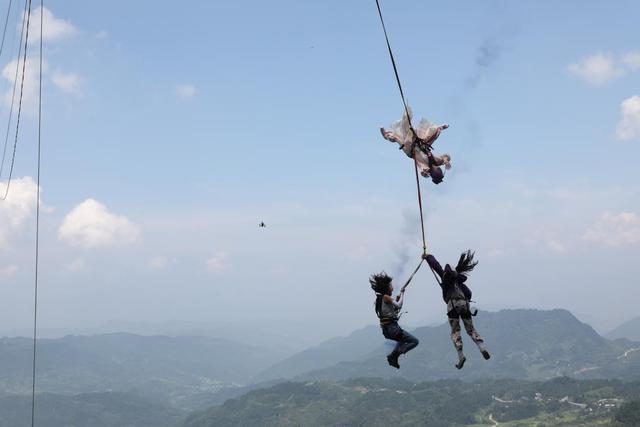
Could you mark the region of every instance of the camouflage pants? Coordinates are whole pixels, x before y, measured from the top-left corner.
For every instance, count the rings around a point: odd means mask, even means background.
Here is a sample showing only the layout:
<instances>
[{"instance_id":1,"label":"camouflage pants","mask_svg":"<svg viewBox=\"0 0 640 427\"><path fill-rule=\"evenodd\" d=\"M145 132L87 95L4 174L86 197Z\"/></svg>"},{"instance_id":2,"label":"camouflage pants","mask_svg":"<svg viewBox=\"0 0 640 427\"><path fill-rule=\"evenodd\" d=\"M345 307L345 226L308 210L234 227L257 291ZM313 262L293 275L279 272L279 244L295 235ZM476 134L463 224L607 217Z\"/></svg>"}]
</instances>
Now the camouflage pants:
<instances>
[{"instance_id":1,"label":"camouflage pants","mask_svg":"<svg viewBox=\"0 0 640 427\"><path fill-rule=\"evenodd\" d=\"M471 314L469 308L468 302L464 300L451 300L448 304L448 318L451 329L451 338L459 356L463 356L463 345L461 335L460 319L461 320L467 333L478 347L480 351L484 351L484 341L477 332L474 327Z\"/></svg>"}]
</instances>

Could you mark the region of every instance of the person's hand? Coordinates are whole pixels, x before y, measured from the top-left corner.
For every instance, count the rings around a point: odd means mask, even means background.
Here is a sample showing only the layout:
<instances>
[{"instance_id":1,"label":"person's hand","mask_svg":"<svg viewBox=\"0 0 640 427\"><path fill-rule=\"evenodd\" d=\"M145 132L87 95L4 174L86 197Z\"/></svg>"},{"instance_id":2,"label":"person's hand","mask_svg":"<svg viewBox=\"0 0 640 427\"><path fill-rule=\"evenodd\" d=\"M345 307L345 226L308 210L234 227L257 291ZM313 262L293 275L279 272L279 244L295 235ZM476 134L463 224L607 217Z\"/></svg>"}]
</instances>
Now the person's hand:
<instances>
[{"instance_id":1,"label":"person's hand","mask_svg":"<svg viewBox=\"0 0 640 427\"><path fill-rule=\"evenodd\" d=\"M401 294L400 296L400 294L396 296L396 301L397 303L400 299ZM404 291L401 291L402 294Z\"/></svg>"}]
</instances>

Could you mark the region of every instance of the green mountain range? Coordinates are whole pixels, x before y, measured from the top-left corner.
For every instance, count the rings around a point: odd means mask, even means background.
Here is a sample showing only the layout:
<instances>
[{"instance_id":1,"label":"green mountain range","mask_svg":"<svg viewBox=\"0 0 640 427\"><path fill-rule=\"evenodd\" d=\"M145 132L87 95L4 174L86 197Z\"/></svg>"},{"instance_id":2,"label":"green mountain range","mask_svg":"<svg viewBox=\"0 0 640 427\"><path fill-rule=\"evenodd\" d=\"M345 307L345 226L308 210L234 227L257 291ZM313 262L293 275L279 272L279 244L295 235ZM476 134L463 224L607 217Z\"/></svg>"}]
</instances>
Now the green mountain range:
<instances>
[{"instance_id":1,"label":"green mountain range","mask_svg":"<svg viewBox=\"0 0 640 427\"><path fill-rule=\"evenodd\" d=\"M607 333L605 336L610 339L616 339L623 338L631 340L640 342L640 315L626 322Z\"/></svg>"},{"instance_id":2,"label":"green mountain range","mask_svg":"<svg viewBox=\"0 0 640 427\"><path fill-rule=\"evenodd\" d=\"M535 382L508 380L465 383L454 380L420 383L399 379L355 379L341 382L323 381L283 383L267 389L257 390L189 417L182 427L271 426L343 426L419 426L440 427L500 425L506 427L562 426L569 427L602 426L638 427L634 423L640 416L640 407L637 400L640 396L640 382L629 383L607 380L573 380L566 377L545 382Z\"/></svg>"},{"instance_id":3,"label":"green mountain range","mask_svg":"<svg viewBox=\"0 0 640 427\"><path fill-rule=\"evenodd\" d=\"M42 427L174 427L183 421L186 415L184 411L172 408L167 405L146 400L134 395L111 392L102 392L69 396L47 393L37 395L35 419L37 426ZM0 427L29 427L31 419L31 396L0 396Z\"/></svg>"},{"instance_id":4,"label":"green mountain range","mask_svg":"<svg viewBox=\"0 0 640 427\"><path fill-rule=\"evenodd\" d=\"M465 350L468 360L463 371L458 371L454 367L457 357L449 336L449 325L445 324L435 327L422 327L411 331L421 341L418 347L400 359L401 369L397 371L388 366L384 357L392 348L390 344L385 344L381 332L374 333L367 329L341 340L342 348L333 341L328 342L279 363L261 373L258 378L273 378L278 375L284 379L334 379L341 380L357 377L402 377L415 381L423 381L453 378L468 380L487 378L510 378L543 380L561 376L580 378L613 378L640 379L640 351L634 351L640 344L625 340L608 340L600 336L588 325L579 321L567 310L504 310L497 312L481 312L474 320L489 349L493 355L490 361L484 361L471 341L465 337ZM352 348L350 341L357 342L361 356ZM301 367L316 367L301 373ZM343 361L334 363L342 355Z\"/></svg>"},{"instance_id":5,"label":"green mountain range","mask_svg":"<svg viewBox=\"0 0 640 427\"><path fill-rule=\"evenodd\" d=\"M39 339L38 350L38 374L37 387L39 391L60 394L75 394L102 391L129 392L162 400L169 400L178 405L189 396L207 391L213 391L239 383L246 383L259 371L275 361L275 357L260 347L252 347L226 340L206 337L141 336L122 333L91 336L69 336L59 339ZM26 338L1 338L0 343L0 390L6 393L28 393L31 389L31 340Z\"/></svg>"}]
</instances>

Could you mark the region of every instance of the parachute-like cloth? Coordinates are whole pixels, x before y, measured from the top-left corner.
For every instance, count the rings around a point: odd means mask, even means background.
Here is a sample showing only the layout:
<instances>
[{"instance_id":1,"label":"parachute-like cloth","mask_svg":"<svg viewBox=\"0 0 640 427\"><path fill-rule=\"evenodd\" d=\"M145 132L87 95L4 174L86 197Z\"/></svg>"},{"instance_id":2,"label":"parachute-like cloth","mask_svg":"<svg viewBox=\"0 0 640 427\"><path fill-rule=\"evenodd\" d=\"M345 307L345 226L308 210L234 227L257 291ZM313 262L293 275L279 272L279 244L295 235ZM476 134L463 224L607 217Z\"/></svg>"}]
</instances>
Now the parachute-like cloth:
<instances>
[{"instance_id":1,"label":"parachute-like cloth","mask_svg":"<svg viewBox=\"0 0 640 427\"><path fill-rule=\"evenodd\" d=\"M412 152L414 137L411 127L410 120L413 114L410 106L408 109L409 117L407 117L407 113L404 113L401 119L393 123L389 130L395 134L402 149L408 157L414 157ZM431 122L424 118L422 118L415 129L416 135L420 140L434 142L440 134L440 127L431 123Z\"/></svg>"},{"instance_id":2,"label":"parachute-like cloth","mask_svg":"<svg viewBox=\"0 0 640 427\"><path fill-rule=\"evenodd\" d=\"M381 127L381 133L386 140L399 144L401 150L410 158L415 158L421 173L424 177L431 176L437 184L444 175L438 167L444 165L446 169L451 169L451 158L447 153L440 156L433 155L431 152L432 145L440 135L442 129L447 127L435 125L426 119L422 118L415 130L415 137L411 127L412 110L408 107L401 119L393 123L388 131Z\"/></svg>"}]
</instances>

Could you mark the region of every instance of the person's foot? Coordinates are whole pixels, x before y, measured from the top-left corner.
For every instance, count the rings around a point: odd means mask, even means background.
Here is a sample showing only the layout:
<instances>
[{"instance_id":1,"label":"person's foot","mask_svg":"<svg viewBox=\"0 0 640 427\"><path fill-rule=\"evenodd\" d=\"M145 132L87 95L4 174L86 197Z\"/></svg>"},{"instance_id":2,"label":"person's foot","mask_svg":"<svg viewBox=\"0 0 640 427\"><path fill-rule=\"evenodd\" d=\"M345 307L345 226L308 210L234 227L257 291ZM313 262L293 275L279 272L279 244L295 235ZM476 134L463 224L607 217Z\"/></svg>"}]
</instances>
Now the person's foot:
<instances>
[{"instance_id":1,"label":"person's foot","mask_svg":"<svg viewBox=\"0 0 640 427\"><path fill-rule=\"evenodd\" d=\"M398 362L398 357L399 355L395 353L392 353L387 356L387 360L390 366L394 367L399 370L400 366Z\"/></svg>"},{"instance_id":2,"label":"person's foot","mask_svg":"<svg viewBox=\"0 0 640 427\"><path fill-rule=\"evenodd\" d=\"M485 349L483 349L482 351L481 349L481 354L482 354L485 360L489 360L491 356L489 352Z\"/></svg>"},{"instance_id":3,"label":"person's foot","mask_svg":"<svg viewBox=\"0 0 640 427\"><path fill-rule=\"evenodd\" d=\"M387 131L383 128L385 127L380 127L380 131L383 137L383 138L388 139L387 136Z\"/></svg>"},{"instance_id":4,"label":"person's foot","mask_svg":"<svg viewBox=\"0 0 640 427\"><path fill-rule=\"evenodd\" d=\"M454 366L459 370L462 369L466 361L466 357L462 356L459 359L458 363Z\"/></svg>"}]
</instances>

